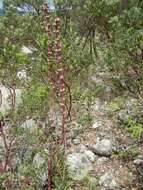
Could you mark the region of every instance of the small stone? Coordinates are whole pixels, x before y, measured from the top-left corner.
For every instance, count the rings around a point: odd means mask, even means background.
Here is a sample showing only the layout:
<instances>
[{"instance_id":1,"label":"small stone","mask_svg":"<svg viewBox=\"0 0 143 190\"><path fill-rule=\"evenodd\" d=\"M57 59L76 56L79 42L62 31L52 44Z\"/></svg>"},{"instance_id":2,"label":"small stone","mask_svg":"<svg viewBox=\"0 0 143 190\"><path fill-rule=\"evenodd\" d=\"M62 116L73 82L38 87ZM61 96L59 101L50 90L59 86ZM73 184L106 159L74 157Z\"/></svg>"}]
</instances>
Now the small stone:
<instances>
[{"instance_id":1,"label":"small stone","mask_svg":"<svg viewBox=\"0 0 143 190\"><path fill-rule=\"evenodd\" d=\"M85 149L86 151L86 146L82 144L80 144L80 145L76 147L76 152L84 153Z\"/></svg>"},{"instance_id":2,"label":"small stone","mask_svg":"<svg viewBox=\"0 0 143 190\"><path fill-rule=\"evenodd\" d=\"M118 186L119 187L117 183L113 178L110 184L110 188L112 189L115 188L115 190Z\"/></svg>"},{"instance_id":3,"label":"small stone","mask_svg":"<svg viewBox=\"0 0 143 190\"><path fill-rule=\"evenodd\" d=\"M102 111L105 110L105 105L106 103L101 101L99 98L95 100L92 106L92 110L96 112Z\"/></svg>"},{"instance_id":4,"label":"small stone","mask_svg":"<svg viewBox=\"0 0 143 190\"><path fill-rule=\"evenodd\" d=\"M36 126L37 128L36 123L33 119L27 119L21 126L21 128L28 129L34 129Z\"/></svg>"},{"instance_id":5,"label":"small stone","mask_svg":"<svg viewBox=\"0 0 143 190\"><path fill-rule=\"evenodd\" d=\"M84 152L86 156L87 154L88 159L92 162L94 162L96 158L95 154L91 151L89 150L85 150Z\"/></svg>"},{"instance_id":6,"label":"small stone","mask_svg":"<svg viewBox=\"0 0 143 190\"><path fill-rule=\"evenodd\" d=\"M108 93L111 93L112 91L112 87L110 86L106 86L105 90L107 94Z\"/></svg>"},{"instance_id":7,"label":"small stone","mask_svg":"<svg viewBox=\"0 0 143 190\"><path fill-rule=\"evenodd\" d=\"M143 160L141 159L136 159L135 161L134 159L134 164L137 166L143 166Z\"/></svg>"},{"instance_id":8,"label":"small stone","mask_svg":"<svg viewBox=\"0 0 143 190\"><path fill-rule=\"evenodd\" d=\"M100 177L99 184L103 189L106 188L104 189L108 188L114 190L119 189L119 185L115 180L113 177L113 175L109 172L110 173L105 173L104 175Z\"/></svg>"},{"instance_id":9,"label":"small stone","mask_svg":"<svg viewBox=\"0 0 143 190\"><path fill-rule=\"evenodd\" d=\"M102 125L102 123L100 122L95 122L92 126L93 129L100 128Z\"/></svg>"},{"instance_id":10,"label":"small stone","mask_svg":"<svg viewBox=\"0 0 143 190\"><path fill-rule=\"evenodd\" d=\"M112 175L109 173L107 173L102 176L100 178L99 182L100 186L107 187L108 188L110 184L112 179Z\"/></svg>"},{"instance_id":11,"label":"small stone","mask_svg":"<svg viewBox=\"0 0 143 190\"><path fill-rule=\"evenodd\" d=\"M129 100L128 98L125 104L125 105L129 112L130 111L134 108L132 107L134 107L138 105L138 100L134 98L129 98Z\"/></svg>"},{"instance_id":12,"label":"small stone","mask_svg":"<svg viewBox=\"0 0 143 190\"><path fill-rule=\"evenodd\" d=\"M17 75L20 80L25 80L26 82L27 78L27 75L26 70L25 71L24 69L19 71L18 70Z\"/></svg>"},{"instance_id":13,"label":"small stone","mask_svg":"<svg viewBox=\"0 0 143 190\"><path fill-rule=\"evenodd\" d=\"M45 161L42 156L38 153L34 156L33 163L37 168L38 168L42 166L45 162Z\"/></svg>"},{"instance_id":14,"label":"small stone","mask_svg":"<svg viewBox=\"0 0 143 190\"><path fill-rule=\"evenodd\" d=\"M123 122L127 121L129 117L128 112L124 110L121 110L118 114L118 119Z\"/></svg>"},{"instance_id":15,"label":"small stone","mask_svg":"<svg viewBox=\"0 0 143 190\"><path fill-rule=\"evenodd\" d=\"M97 137L96 142L100 142L101 140L101 138L99 137Z\"/></svg>"},{"instance_id":16,"label":"small stone","mask_svg":"<svg viewBox=\"0 0 143 190\"><path fill-rule=\"evenodd\" d=\"M143 155L137 155L139 156L136 158L141 159L143 160Z\"/></svg>"},{"instance_id":17,"label":"small stone","mask_svg":"<svg viewBox=\"0 0 143 190\"><path fill-rule=\"evenodd\" d=\"M74 145L79 145L80 143L80 139L75 139L72 141Z\"/></svg>"},{"instance_id":18,"label":"small stone","mask_svg":"<svg viewBox=\"0 0 143 190\"><path fill-rule=\"evenodd\" d=\"M91 76L91 81L97 85L101 85L102 86L103 85L104 87L104 82L102 78L98 78L95 76Z\"/></svg>"},{"instance_id":19,"label":"small stone","mask_svg":"<svg viewBox=\"0 0 143 190\"><path fill-rule=\"evenodd\" d=\"M22 53L28 54L32 54L33 52L31 49L25 46L23 46L21 50L22 50Z\"/></svg>"}]
</instances>

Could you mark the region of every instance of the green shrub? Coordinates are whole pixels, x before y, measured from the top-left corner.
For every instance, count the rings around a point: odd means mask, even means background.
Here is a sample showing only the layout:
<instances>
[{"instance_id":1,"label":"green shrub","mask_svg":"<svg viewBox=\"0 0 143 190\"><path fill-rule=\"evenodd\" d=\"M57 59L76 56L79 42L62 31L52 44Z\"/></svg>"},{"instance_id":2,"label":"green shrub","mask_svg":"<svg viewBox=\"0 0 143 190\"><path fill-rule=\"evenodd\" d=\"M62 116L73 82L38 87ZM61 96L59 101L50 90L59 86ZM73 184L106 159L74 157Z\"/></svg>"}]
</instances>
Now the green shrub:
<instances>
[{"instance_id":1,"label":"green shrub","mask_svg":"<svg viewBox=\"0 0 143 190\"><path fill-rule=\"evenodd\" d=\"M130 133L132 137L138 140L140 140L142 138L143 132L143 125L139 123L136 122L136 121L129 117L125 123L124 122L124 127L127 131L128 132Z\"/></svg>"}]
</instances>

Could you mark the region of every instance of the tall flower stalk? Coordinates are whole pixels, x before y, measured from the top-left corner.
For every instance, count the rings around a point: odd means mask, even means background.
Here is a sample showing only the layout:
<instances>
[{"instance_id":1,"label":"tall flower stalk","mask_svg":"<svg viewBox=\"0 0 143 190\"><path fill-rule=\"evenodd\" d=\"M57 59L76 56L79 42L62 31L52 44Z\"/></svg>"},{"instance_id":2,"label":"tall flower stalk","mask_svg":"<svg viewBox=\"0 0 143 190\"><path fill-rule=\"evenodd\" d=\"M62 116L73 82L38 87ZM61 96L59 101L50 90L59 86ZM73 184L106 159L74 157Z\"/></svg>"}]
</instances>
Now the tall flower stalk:
<instances>
[{"instance_id":1,"label":"tall flower stalk","mask_svg":"<svg viewBox=\"0 0 143 190\"><path fill-rule=\"evenodd\" d=\"M60 18L56 18L54 23L52 24L50 20L50 13L49 8L47 4L45 4L43 8L44 16L44 25L47 36L48 41L47 54L47 64L49 64L49 74L48 78L49 78L52 89L51 103L52 101L53 103L51 110L52 108L51 123L51 128L55 129L56 128L54 119L56 114L55 107L55 102L57 93L58 95L58 101L60 106L61 116L61 130L60 143L64 148L66 145L66 129L65 131L66 125L66 115L65 96L65 90L64 73L64 69L62 61L62 54L61 35L61 23ZM48 169L48 190L52 190L52 157L53 153L51 149L51 145L49 145L50 149L49 150ZM56 65L51 65L54 64Z\"/></svg>"},{"instance_id":2,"label":"tall flower stalk","mask_svg":"<svg viewBox=\"0 0 143 190\"><path fill-rule=\"evenodd\" d=\"M62 124L61 128L62 126L61 132L62 130L61 137L61 143L65 148L66 142L66 136L65 131L66 133L65 129L66 123L66 117L65 100L65 91L64 74L64 70L62 60L62 51L61 38L60 40L61 34L61 23L60 18L56 18L55 21L54 26L55 26L54 30L55 36L55 49L54 47L55 53L55 57L58 69L57 68L58 75L59 85L60 83L59 87L60 103L60 107L62 119Z\"/></svg>"},{"instance_id":3,"label":"tall flower stalk","mask_svg":"<svg viewBox=\"0 0 143 190\"><path fill-rule=\"evenodd\" d=\"M45 32L46 30L48 40L50 41L51 33L52 33L50 19L49 8L46 3L43 8L44 16L44 22ZM51 153L52 155L51 146L52 145L48 145L50 146L49 150L48 165L48 181L47 190L52 190L52 158ZM47 63L50 63L52 58L53 53L52 44L50 44L47 49ZM50 77L48 76L50 79L50 83L52 87L53 91L53 96L54 94L53 98L55 96L54 91L55 93L54 83L52 79L52 78L51 74ZM52 115L50 119L52 120L50 122L51 126L54 124L53 117Z\"/></svg>"},{"instance_id":4,"label":"tall flower stalk","mask_svg":"<svg viewBox=\"0 0 143 190\"><path fill-rule=\"evenodd\" d=\"M57 17L55 20L54 24L51 24L50 19L50 13L49 8L46 3L43 8L44 14L44 25L47 36L49 42L47 50L47 63L48 61L49 65L54 64L56 64L54 68L58 68L54 71L52 70L49 75L50 83L52 87L53 93L53 100L55 96L56 98L56 92L58 95L60 104L61 116L61 143L65 148L66 144L66 114L65 91L66 91L65 84L65 80L64 69L62 61L62 54L61 35L61 23L60 18Z\"/></svg>"}]
</instances>

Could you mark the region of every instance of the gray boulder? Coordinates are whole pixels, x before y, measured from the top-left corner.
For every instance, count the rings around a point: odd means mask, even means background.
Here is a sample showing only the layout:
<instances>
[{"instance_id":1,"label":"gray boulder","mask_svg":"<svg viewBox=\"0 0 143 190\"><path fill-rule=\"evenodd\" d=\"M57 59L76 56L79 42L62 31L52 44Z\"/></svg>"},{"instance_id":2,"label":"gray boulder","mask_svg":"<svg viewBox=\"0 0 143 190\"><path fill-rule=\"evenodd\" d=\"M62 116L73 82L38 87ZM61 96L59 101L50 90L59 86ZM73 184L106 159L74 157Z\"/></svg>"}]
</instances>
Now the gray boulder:
<instances>
[{"instance_id":1,"label":"gray boulder","mask_svg":"<svg viewBox=\"0 0 143 190\"><path fill-rule=\"evenodd\" d=\"M82 180L87 176L88 176L89 173L92 169L92 164L87 155L83 153L72 153L67 156L67 163L69 171L69 172L71 176L74 180Z\"/></svg>"},{"instance_id":2,"label":"gray boulder","mask_svg":"<svg viewBox=\"0 0 143 190\"><path fill-rule=\"evenodd\" d=\"M94 145L91 147L92 151L96 154L102 156L111 156L113 150L113 146L111 141L108 139L104 139L98 142Z\"/></svg>"}]
</instances>

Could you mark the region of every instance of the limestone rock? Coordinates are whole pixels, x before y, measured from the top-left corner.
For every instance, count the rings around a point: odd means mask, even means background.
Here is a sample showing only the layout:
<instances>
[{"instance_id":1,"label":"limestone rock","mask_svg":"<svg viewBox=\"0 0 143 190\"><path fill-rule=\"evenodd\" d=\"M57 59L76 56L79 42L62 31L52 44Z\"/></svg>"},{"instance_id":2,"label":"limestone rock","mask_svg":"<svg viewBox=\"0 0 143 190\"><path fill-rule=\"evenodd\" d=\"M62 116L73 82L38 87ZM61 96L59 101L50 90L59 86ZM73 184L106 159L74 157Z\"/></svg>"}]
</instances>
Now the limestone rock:
<instances>
[{"instance_id":1,"label":"limestone rock","mask_svg":"<svg viewBox=\"0 0 143 190\"><path fill-rule=\"evenodd\" d=\"M94 122L94 124L92 126L93 129L96 129L102 127L102 123L98 121L96 122Z\"/></svg>"},{"instance_id":2,"label":"limestone rock","mask_svg":"<svg viewBox=\"0 0 143 190\"><path fill-rule=\"evenodd\" d=\"M96 158L96 155L90 150L85 150L84 153L88 158L91 162L94 162Z\"/></svg>"},{"instance_id":3,"label":"limestone rock","mask_svg":"<svg viewBox=\"0 0 143 190\"><path fill-rule=\"evenodd\" d=\"M114 190L115 190L119 189L119 185L115 180L112 174L109 172L110 173L105 173L104 175L100 177L99 184L101 186L102 190L106 190L108 188Z\"/></svg>"},{"instance_id":4,"label":"limestone rock","mask_svg":"<svg viewBox=\"0 0 143 190\"><path fill-rule=\"evenodd\" d=\"M98 142L94 145L91 147L93 152L98 155L103 156L111 156L113 149L112 142L108 139L104 139Z\"/></svg>"},{"instance_id":5,"label":"limestone rock","mask_svg":"<svg viewBox=\"0 0 143 190\"><path fill-rule=\"evenodd\" d=\"M125 110L121 110L118 114L118 119L122 122L124 122L128 120L129 116L128 112Z\"/></svg>"},{"instance_id":6,"label":"limestone rock","mask_svg":"<svg viewBox=\"0 0 143 190\"><path fill-rule=\"evenodd\" d=\"M74 139L72 140L74 141L72 141L74 145L79 145L80 143L80 139L76 138Z\"/></svg>"},{"instance_id":7,"label":"limestone rock","mask_svg":"<svg viewBox=\"0 0 143 190\"><path fill-rule=\"evenodd\" d=\"M136 159L135 161L134 159L134 164L137 166L142 166L143 168L143 160L141 159Z\"/></svg>"},{"instance_id":8,"label":"limestone rock","mask_svg":"<svg viewBox=\"0 0 143 190\"><path fill-rule=\"evenodd\" d=\"M0 100L1 98L0 112L4 113L10 108L11 104L11 99L10 101L11 96L11 92L9 92L13 89L8 88L1 84L0 85ZM17 89L15 90L16 100L16 106L20 103L21 99L21 95L22 91L21 89Z\"/></svg>"},{"instance_id":9,"label":"limestone rock","mask_svg":"<svg viewBox=\"0 0 143 190\"><path fill-rule=\"evenodd\" d=\"M74 180L83 180L89 173L92 169L92 165L87 155L83 153L74 153L76 152L69 154L67 157L67 163L69 171L69 172L71 176Z\"/></svg>"},{"instance_id":10,"label":"limestone rock","mask_svg":"<svg viewBox=\"0 0 143 190\"><path fill-rule=\"evenodd\" d=\"M45 162L44 158L38 153L34 156L33 163L37 168L40 168Z\"/></svg>"}]
</instances>

